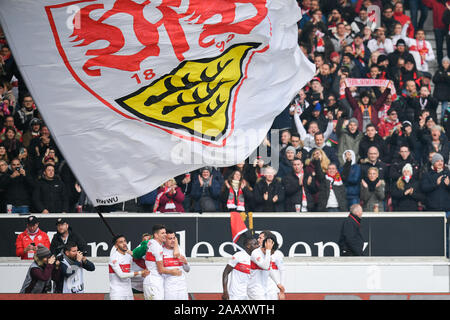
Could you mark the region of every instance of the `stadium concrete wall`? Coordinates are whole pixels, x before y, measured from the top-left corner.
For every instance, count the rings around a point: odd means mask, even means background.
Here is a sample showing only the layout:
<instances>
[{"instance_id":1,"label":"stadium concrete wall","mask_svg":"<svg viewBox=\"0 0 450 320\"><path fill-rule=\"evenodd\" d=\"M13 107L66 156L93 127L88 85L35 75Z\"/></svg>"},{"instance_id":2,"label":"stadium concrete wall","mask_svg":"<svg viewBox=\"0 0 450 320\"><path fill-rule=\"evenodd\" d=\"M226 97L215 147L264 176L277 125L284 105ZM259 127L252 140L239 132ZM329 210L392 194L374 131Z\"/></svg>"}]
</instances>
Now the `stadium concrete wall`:
<instances>
[{"instance_id":1,"label":"stadium concrete wall","mask_svg":"<svg viewBox=\"0 0 450 320\"><path fill-rule=\"evenodd\" d=\"M301 258L286 258L286 293L323 293L332 294L336 299L340 294L363 293L450 293L449 259L438 257L365 257L361 258L349 257L334 258L330 257L303 257ZM222 292L221 282L223 270L229 258L188 258L192 271L187 275L188 291L193 294L213 294ZM26 273L31 262L21 261L14 258L0 258L0 293L18 293L25 278ZM86 293L109 293L107 258L91 258L96 266L95 272L85 272L85 283Z\"/></svg>"}]
</instances>

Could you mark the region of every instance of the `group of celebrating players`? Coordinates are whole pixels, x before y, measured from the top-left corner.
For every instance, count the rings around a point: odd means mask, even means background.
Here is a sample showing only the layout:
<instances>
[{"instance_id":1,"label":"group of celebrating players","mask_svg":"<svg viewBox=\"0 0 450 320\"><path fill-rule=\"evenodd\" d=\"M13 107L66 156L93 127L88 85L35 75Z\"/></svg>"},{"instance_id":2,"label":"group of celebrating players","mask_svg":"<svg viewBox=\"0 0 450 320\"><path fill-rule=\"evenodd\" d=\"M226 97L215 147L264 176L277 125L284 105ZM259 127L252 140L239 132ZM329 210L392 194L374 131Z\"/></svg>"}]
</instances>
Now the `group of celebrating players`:
<instances>
[{"instance_id":1,"label":"group of celebrating players","mask_svg":"<svg viewBox=\"0 0 450 320\"><path fill-rule=\"evenodd\" d=\"M186 278L186 273L190 271L190 267L186 258L178 245L178 241L174 232L168 229L162 224L153 225L152 234L144 234L140 245L131 252L128 247L126 237L122 235L118 235L113 238L113 247L111 251L109 262L110 300L134 300L134 292L142 292L146 300L189 300ZM223 290L222 300L285 300L283 253L279 252L276 236L269 231L262 231L257 239L250 237L245 238L243 242L244 250L238 251L233 255L224 269L222 278Z\"/></svg>"}]
</instances>

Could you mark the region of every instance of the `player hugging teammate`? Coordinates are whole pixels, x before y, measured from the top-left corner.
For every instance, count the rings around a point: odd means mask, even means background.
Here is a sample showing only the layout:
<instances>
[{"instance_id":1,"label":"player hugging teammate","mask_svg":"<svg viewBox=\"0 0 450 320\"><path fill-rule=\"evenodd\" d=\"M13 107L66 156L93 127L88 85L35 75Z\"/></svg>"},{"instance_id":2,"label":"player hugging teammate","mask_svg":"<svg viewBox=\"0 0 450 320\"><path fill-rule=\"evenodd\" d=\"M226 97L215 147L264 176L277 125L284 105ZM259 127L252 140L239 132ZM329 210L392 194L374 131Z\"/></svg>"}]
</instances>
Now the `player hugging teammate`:
<instances>
[{"instance_id":1,"label":"player hugging teammate","mask_svg":"<svg viewBox=\"0 0 450 320\"><path fill-rule=\"evenodd\" d=\"M152 238L150 239L144 235L141 245L132 252L128 250L125 237L123 236L116 236L113 240L114 247L111 251L110 260L110 298L120 300L129 299L133 300L133 292L131 278L139 277L142 281L142 287L145 300L187 300L188 296L185 272L189 272L190 268L184 255L181 254L177 239L174 232L166 229L165 225L155 225L152 229ZM139 281L133 281L133 287L139 288ZM142 257L146 263L142 264ZM132 272L132 270L139 270L138 265L141 270Z\"/></svg>"},{"instance_id":2,"label":"player hugging teammate","mask_svg":"<svg viewBox=\"0 0 450 320\"><path fill-rule=\"evenodd\" d=\"M222 299L227 300L285 300L284 275L283 254L278 249L278 244L275 236L269 231L264 231L259 234L258 240L247 238L244 241L244 247L245 251L240 251L234 254L224 270L222 279L223 289L223 294Z\"/></svg>"}]
</instances>

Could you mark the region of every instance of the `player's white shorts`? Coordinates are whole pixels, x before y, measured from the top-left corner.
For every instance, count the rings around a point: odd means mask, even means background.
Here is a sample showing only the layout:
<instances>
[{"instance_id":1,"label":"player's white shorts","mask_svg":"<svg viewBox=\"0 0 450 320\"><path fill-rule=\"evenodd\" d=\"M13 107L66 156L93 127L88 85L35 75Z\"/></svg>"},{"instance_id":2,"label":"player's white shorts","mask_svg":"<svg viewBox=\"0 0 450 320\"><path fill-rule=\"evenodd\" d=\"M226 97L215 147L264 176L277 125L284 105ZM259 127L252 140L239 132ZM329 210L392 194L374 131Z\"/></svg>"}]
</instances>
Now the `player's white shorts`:
<instances>
[{"instance_id":1,"label":"player's white shorts","mask_svg":"<svg viewBox=\"0 0 450 320\"><path fill-rule=\"evenodd\" d=\"M266 293L266 299L269 300L277 300L279 299L278 294L278 292L276 292L270 291Z\"/></svg>"},{"instance_id":2,"label":"player's white shorts","mask_svg":"<svg viewBox=\"0 0 450 320\"><path fill-rule=\"evenodd\" d=\"M266 292L253 290L248 292L248 299L251 300L268 300L268 298L266 294Z\"/></svg>"},{"instance_id":3,"label":"player's white shorts","mask_svg":"<svg viewBox=\"0 0 450 320\"><path fill-rule=\"evenodd\" d=\"M151 275L151 274L146 277L145 278L143 285L144 292L144 296L145 300L164 300L164 281L162 277L157 277Z\"/></svg>"},{"instance_id":4,"label":"player's white shorts","mask_svg":"<svg viewBox=\"0 0 450 320\"><path fill-rule=\"evenodd\" d=\"M117 295L113 294L111 295L110 293L110 300L134 300L134 296L132 295Z\"/></svg>"},{"instance_id":5,"label":"player's white shorts","mask_svg":"<svg viewBox=\"0 0 450 320\"><path fill-rule=\"evenodd\" d=\"M246 296L237 296L229 295L229 300L248 300L248 297Z\"/></svg>"},{"instance_id":6,"label":"player's white shorts","mask_svg":"<svg viewBox=\"0 0 450 320\"><path fill-rule=\"evenodd\" d=\"M166 290L164 299L167 300L188 300L188 295L187 290L183 289L181 290Z\"/></svg>"}]
</instances>

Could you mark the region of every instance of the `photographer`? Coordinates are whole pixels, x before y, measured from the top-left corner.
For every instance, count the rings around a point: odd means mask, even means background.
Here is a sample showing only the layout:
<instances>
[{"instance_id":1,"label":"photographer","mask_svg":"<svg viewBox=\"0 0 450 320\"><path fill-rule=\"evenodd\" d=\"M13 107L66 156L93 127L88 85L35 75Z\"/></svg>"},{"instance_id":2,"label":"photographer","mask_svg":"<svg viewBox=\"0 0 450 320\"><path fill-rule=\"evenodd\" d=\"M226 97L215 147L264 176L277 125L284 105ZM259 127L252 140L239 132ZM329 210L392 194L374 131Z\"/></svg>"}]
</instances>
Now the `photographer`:
<instances>
[{"instance_id":1,"label":"photographer","mask_svg":"<svg viewBox=\"0 0 450 320\"><path fill-rule=\"evenodd\" d=\"M95 265L85 257L81 251L79 251L78 246L73 242L68 242L64 248L64 253L57 258L61 261L61 273L59 278L56 282L56 293L84 293L84 284L83 269L90 271L95 271Z\"/></svg>"},{"instance_id":2,"label":"photographer","mask_svg":"<svg viewBox=\"0 0 450 320\"><path fill-rule=\"evenodd\" d=\"M34 257L34 261L29 268L25 279L21 289L19 293L34 293L38 294L47 293L51 291L51 280L55 281L59 278L60 274L60 262L56 260L54 256L51 254L50 250L41 244L40 243L37 247L36 253Z\"/></svg>"},{"instance_id":3,"label":"photographer","mask_svg":"<svg viewBox=\"0 0 450 320\"><path fill-rule=\"evenodd\" d=\"M65 218L60 218L56 220L57 233L53 236L50 247L50 251L56 256L63 252L66 243L72 242L76 244L81 252L82 252L86 255L88 248L84 239L78 234L74 232L68 222Z\"/></svg>"}]
</instances>

